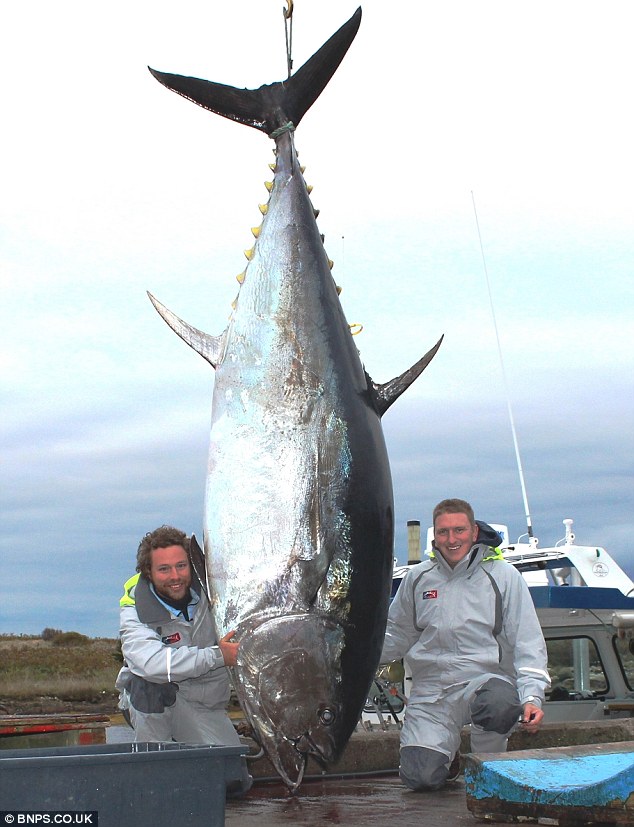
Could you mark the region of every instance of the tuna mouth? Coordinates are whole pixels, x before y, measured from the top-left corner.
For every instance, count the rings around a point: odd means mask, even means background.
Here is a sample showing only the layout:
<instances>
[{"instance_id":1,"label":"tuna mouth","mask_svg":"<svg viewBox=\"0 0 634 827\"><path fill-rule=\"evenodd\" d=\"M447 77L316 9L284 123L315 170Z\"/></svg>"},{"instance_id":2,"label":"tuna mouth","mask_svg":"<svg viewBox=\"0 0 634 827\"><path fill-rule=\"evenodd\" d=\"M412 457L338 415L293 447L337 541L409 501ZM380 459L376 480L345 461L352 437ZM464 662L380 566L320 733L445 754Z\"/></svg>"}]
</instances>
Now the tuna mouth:
<instances>
[{"instance_id":1,"label":"tuna mouth","mask_svg":"<svg viewBox=\"0 0 634 827\"><path fill-rule=\"evenodd\" d=\"M312 739L308 731L295 739L286 739L283 745L279 744L278 753L278 770L283 780L292 792L296 791L302 782L306 769L309 757L316 759L321 765L325 766L327 762L320 748Z\"/></svg>"},{"instance_id":2,"label":"tuna mouth","mask_svg":"<svg viewBox=\"0 0 634 827\"><path fill-rule=\"evenodd\" d=\"M274 757L270 756L272 762L283 781L292 792L296 791L302 782L305 772L308 760L308 754L299 752L291 740L285 740L277 744L277 750Z\"/></svg>"},{"instance_id":3,"label":"tuna mouth","mask_svg":"<svg viewBox=\"0 0 634 827\"><path fill-rule=\"evenodd\" d=\"M311 738L310 732L305 732L292 742L295 748L300 754L317 758L321 762L325 762L329 759L324 755L322 748Z\"/></svg>"}]
</instances>

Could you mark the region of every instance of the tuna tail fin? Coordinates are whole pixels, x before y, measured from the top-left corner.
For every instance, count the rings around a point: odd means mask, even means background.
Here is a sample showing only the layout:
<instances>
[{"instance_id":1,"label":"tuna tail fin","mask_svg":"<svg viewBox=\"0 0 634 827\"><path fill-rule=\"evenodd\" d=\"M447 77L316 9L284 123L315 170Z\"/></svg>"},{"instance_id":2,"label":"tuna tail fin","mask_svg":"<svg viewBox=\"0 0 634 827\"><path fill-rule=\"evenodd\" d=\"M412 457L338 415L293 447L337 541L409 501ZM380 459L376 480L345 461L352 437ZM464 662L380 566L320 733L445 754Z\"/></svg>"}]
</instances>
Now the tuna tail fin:
<instances>
[{"instance_id":1,"label":"tuna tail fin","mask_svg":"<svg viewBox=\"0 0 634 827\"><path fill-rule=\"evenodd\" d=\"M225 340L225 335L211 336L186 323L161 303L148 291L149 298L157 311L168 325L191 347L205 359L215 368L221 360L224 352Z\"/></svg>"},{"instance_id":2,"label":"tuna tail fin","mask_svg":"<svg viewBox=\"0 0 634 827\"><path fill-rule=\"evenodd\" d=\"M415 364L399 376L386 383L378 385L372 381L375 403L379 416L383 416L386 411L392 404L418 377L428 365L436 354L443 340L443 335L434 346Z\"/></svg>"},{"instance_id":3,"label":"tuna tail fin","mask_svg":"<svg viewBox=\"0 0 634 827\"><path fill-rule=\"evenodd\" d=\"M285 81L262 86L258 89L242 89L201 79L160 72L148 67L153 76L162 84L195 103L219 115L263 131L269 135L290 121L295 127L322 92L338 67L357 33L361 19L361 6L353 16L293 75Z\"/></svg>"}]
</instances>

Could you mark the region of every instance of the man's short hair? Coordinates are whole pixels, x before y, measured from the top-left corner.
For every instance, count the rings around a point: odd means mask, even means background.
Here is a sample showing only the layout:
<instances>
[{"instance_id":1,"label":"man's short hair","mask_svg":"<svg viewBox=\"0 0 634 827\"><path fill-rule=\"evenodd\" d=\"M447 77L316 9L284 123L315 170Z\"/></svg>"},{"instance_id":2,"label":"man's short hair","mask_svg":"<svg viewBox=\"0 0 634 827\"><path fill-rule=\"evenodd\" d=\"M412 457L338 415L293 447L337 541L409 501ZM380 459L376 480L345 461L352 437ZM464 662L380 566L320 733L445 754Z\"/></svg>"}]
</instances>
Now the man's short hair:
<instances>
[{"instance_id":1,"label":"man's short hair","mask_svg":"<svg viewBox=\"0 0 634 827\"><path fill-rule=\"evenodd\" d=\"M146 533L138 546L136 571L138 571L148 579L150 579L152 556L152 551L159 548L168 548L172 546L181 546L187 554L188 558L190 553L190 541L185 532L168 525L164 525L151 532Z\"/></svg>"},{"instance_id":2,"label":"man's short hair","mask_svg":"<svg viewBox=\"0 0 634 827\"><path fill-rule=\"evenodd\" d=\"M443 500L436 505L433 511L433 521L434 529L437 517L447 513L462 513L466 515L471 525L475 526L475 518L472 506L465 500L453 498Z\"/></svg>"}]
</instances>

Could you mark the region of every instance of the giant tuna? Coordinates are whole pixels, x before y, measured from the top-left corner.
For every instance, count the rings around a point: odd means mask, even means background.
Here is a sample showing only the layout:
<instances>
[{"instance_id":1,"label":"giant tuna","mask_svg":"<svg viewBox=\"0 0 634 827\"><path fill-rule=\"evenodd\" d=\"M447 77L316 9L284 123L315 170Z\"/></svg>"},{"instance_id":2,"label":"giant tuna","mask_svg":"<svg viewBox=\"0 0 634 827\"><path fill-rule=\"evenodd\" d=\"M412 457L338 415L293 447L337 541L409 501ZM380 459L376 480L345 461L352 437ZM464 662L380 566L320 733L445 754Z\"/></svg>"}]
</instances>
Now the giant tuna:
<instances>
[{"instance_id":1,"label":"giant tuna","mask_svg":"<svg viewBox=\"0 0 634 827\"><path fill-rule=\"evenodd\" d=\"M428 364L441 342L405 373L384 385L376 384L365 371L343 311L294 145L294 129L329 81L356 35L362 17L360 8L289 80L250 90L150 70L161 83L207 109L265 132L275 141L276 160L270 195L228 327L220 336L209 336L178 318L151 296L153 303L168 324L215 368L204 526L204 551L215 622L220 636L234 629L241 646L232 675L239 701L255 735L284 782L293 790L300 784L309 755L326 764L338 759L356 725L378 664L386 624L393 555L393 491L380 417Z\"/></svg>"}]
</instances>

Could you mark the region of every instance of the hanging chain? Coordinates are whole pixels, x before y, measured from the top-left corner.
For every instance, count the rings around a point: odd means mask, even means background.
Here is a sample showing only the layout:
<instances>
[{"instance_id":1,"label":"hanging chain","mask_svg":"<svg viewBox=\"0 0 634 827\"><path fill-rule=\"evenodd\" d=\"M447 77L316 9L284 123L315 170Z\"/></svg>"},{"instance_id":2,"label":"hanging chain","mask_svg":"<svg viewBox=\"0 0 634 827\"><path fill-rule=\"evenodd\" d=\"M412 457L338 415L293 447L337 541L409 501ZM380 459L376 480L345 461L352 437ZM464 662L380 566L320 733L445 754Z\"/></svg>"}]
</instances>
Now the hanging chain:
<instances>
[{"instance_id":1,"label":"hanging chain","mask_svg":"<svg viewBox=\"0 0 634 827\"><path fill-rule=\"evenodd\" d=\"M286 51L287 55L287 62L288 78L291 78L292 68L292 41L293 21L292 17L293 13L294 4L293 0L286 0L288 8L283 8L283 13L285 25Z\"/></svg>"}]
</instances>

